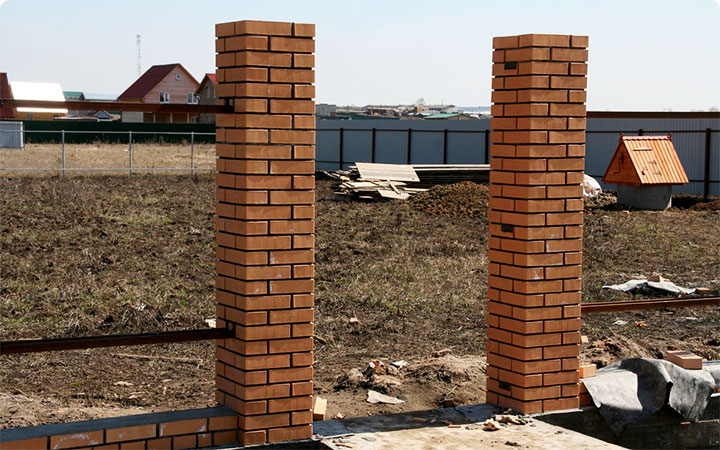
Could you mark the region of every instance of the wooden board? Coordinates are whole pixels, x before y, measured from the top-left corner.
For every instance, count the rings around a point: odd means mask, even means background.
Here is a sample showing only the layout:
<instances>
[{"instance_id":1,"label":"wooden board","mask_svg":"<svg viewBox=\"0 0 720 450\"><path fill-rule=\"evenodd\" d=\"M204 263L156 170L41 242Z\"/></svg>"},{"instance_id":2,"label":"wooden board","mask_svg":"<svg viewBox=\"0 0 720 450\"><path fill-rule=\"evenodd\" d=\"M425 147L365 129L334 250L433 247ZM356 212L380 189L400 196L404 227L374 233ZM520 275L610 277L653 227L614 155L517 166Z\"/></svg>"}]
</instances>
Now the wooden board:
<instances>
[{"instance_id":1,"label":"wooden board","mask_svg":"<svg viewBox=\"0 0 720 450\"><path fill-rule=\"evenodd\" d=\"M419 182L419 178L415 171L411 165L382 164L372 163L364 163L358 162L356 165L361 179L370 180L387 180L413 182Z\"/></svg>"}]
</instances>

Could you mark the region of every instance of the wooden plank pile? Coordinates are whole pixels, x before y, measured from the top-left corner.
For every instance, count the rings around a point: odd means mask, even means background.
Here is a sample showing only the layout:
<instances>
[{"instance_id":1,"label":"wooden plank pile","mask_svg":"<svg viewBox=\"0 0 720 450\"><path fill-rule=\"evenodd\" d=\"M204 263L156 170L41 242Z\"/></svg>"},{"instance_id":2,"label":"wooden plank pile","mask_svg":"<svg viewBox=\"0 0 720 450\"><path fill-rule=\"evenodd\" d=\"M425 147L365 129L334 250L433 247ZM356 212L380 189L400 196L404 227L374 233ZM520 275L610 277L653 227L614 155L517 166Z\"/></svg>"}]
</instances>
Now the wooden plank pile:
<instances>
[{"instance_id":1,"label":"wooden plank pile","mask_svg":"<svg viewBox=\"0 0 720 450\"><path fill-rule=\"evenodd\" d=\"M336 195L343 197L363 199L367 200L380 198L397 199L406 199L419 192L424 192L430 187L440 184L451 184L463 181L470 181L480 184L489 182L490 166L485 164L477 165L411 165L364 163L358 162L347 170L341 170L333 172L324 172L325 175L338 181Z\"/></svg>"},{"instance_id":2,"label":"wooden plank pile","mask_svg":"<svg viewBox=\"0 0 720 450\"><path fill-rule=\"evenodd\" d=\"M347 171L325 172L327 176L338 181L338 191L334 192L338 196L368 200L377 198L398 199L405 200L415 193L427 191L427 189L408 187L408 183L418 183L419 179L412 166L408 165L357 163Z\"/></svg>"}]
</instances>

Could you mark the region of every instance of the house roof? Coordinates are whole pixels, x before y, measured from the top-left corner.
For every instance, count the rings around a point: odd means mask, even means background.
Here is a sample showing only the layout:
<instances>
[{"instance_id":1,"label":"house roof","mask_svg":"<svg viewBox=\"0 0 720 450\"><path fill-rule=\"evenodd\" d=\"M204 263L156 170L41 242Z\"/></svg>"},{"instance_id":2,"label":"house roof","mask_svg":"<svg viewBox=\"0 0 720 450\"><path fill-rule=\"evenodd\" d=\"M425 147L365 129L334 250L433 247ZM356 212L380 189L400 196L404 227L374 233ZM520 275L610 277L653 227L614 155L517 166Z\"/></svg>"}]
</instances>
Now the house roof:
<instances>
[{"instance_id":1,"label":"house roof","mask_svg":"<svg viewBox=\"0 0 720 450\"><path fill-rule=\"evenodd\" d=\"M173 70L178 66L197 84L197 80L179 63L162 65L155 65L151 67L143 74L118 97L117 100L135 100L142 99Z\"/></svg>"},{"instance_id":2,"label":"house roof","mask_svg":"<svg viewBox=\"0 0 720 450\"><path fill-rule=\"evenodd\" d=\"M14 99L30 100L66 101L60 83L23 82L11 81L10 84ZM64 108L34 108L18 107L17 112L30 112L67 114L68 110Z\"/></svg>"},{"instance_id":3,"label":"house roof","mask_svg":"<svg viewBox=\"0 0 720 450\"><path fill-rule=\"evenodd\" d=\"M202 80L198 86L195 92L197 94L201 93L200 92L206 84L207 81L211 82L213 85L217 85L216 74L214 73L206 73Z\"/></svg>"},{"instance_id":4,"label":"house roof","mask_svg":"<svg viewBox=\"0 0 720 450\"><path fill-rule=\"evenodd\" d=\"M688 183L688 178L680 161L669 135L667 136L621 136L620 141L603 178L604 183L610 184L639 186L644 185L668 185Z\"/></svg>"}]
</instances>

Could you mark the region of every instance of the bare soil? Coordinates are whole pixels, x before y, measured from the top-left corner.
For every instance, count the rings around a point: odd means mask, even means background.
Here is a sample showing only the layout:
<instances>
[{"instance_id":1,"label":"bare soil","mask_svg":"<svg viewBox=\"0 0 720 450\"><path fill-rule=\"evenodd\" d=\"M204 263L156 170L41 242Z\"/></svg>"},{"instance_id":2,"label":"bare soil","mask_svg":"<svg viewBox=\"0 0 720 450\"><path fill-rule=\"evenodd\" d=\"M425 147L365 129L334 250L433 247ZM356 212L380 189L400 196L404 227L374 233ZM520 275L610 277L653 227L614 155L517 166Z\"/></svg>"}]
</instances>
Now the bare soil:
<instances>
[{"instance_id":1,"label":"bare soil","mask_svg":"<svg viewBox=\"0 0 720 450\"><path fill-rule=\"evenodd\" d=\"M411 201L370 203L334 200L330 182L317 182L316 393L329 399L329 413L354 416L426 409L443 405L484 401L484 351L487 251L486 188L466 185L438 188ZM107 177L42 178L0 178L0 339L109 334L206 327L205 320L214 315L213 177L138 176L133 178ZM0 368L0 428L213 405L213 343L194 343L6 356ZM614 205L611 196L586 208L583 301L615 300L631 296L604 290L600 286L658 272L680 285L709 287L712 295L720 295L720 211L701 207L697 198L665 212L624 211ZM583 321L583 331L591 340L583 349L584 358L602 366L628 356L660 356L668 349L685 348L710 359L720 359L720 313L715 307L589 315ZM372 359L409 362L389 383L366 378L348 383L344 376L353 367L363 371ZM364 400L369 387L408 401L401 405L371 405ZM633 325L643 319L647 327Z\"/></svg>"}]
</instances>

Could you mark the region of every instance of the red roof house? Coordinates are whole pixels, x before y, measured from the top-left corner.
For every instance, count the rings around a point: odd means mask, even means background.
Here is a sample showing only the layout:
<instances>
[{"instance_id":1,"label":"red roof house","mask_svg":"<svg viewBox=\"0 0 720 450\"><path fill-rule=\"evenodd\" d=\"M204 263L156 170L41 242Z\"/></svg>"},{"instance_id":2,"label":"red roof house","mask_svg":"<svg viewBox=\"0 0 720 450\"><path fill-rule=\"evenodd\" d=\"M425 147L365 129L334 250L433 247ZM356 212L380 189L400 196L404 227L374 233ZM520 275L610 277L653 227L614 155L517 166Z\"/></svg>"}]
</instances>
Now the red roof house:
<instances>
[{"instance_id":1,"label":"red roof house","mask_svg":"<svg viewBox=\"0 0 720 450\"><path fill-rule=\"evenodd\" d=\"M216 102L215 88L217 84L215 73L206 73L195 93L198 99L199 104L208 105L214 105ZM202 113L199 120L202 123L215 123L215 114L208 114Z\"/></svg>"},{"instance_id":2,"label":"red roof house","mask_svg":"<svg viewBox=\"0 0 720 450\"><path fill-rule=\"evenodd\" d=\"M150 68L118 97L119 102L131 102L181 104L193 104L197 103L196 91L199 85L196 79L179 63L156 65ZM190 122L197 121L197 116L192 116L187 113L127 113L123 112L123 121L166 122Z\"/></svg>"},{"instance_id":3,"label":"red roof house","mask_svg":"<svg viewBox=\"0 0 720 450\"><path fill-rule=\"evenodd\" d=\"M13 99L13 96L8 79L7 74L3 72L0 72L0 98L9 99ZM0 107L0 118L9 119L14 118L14 112L13 108L4 107Z\"/></svg>"}]
</instances>

